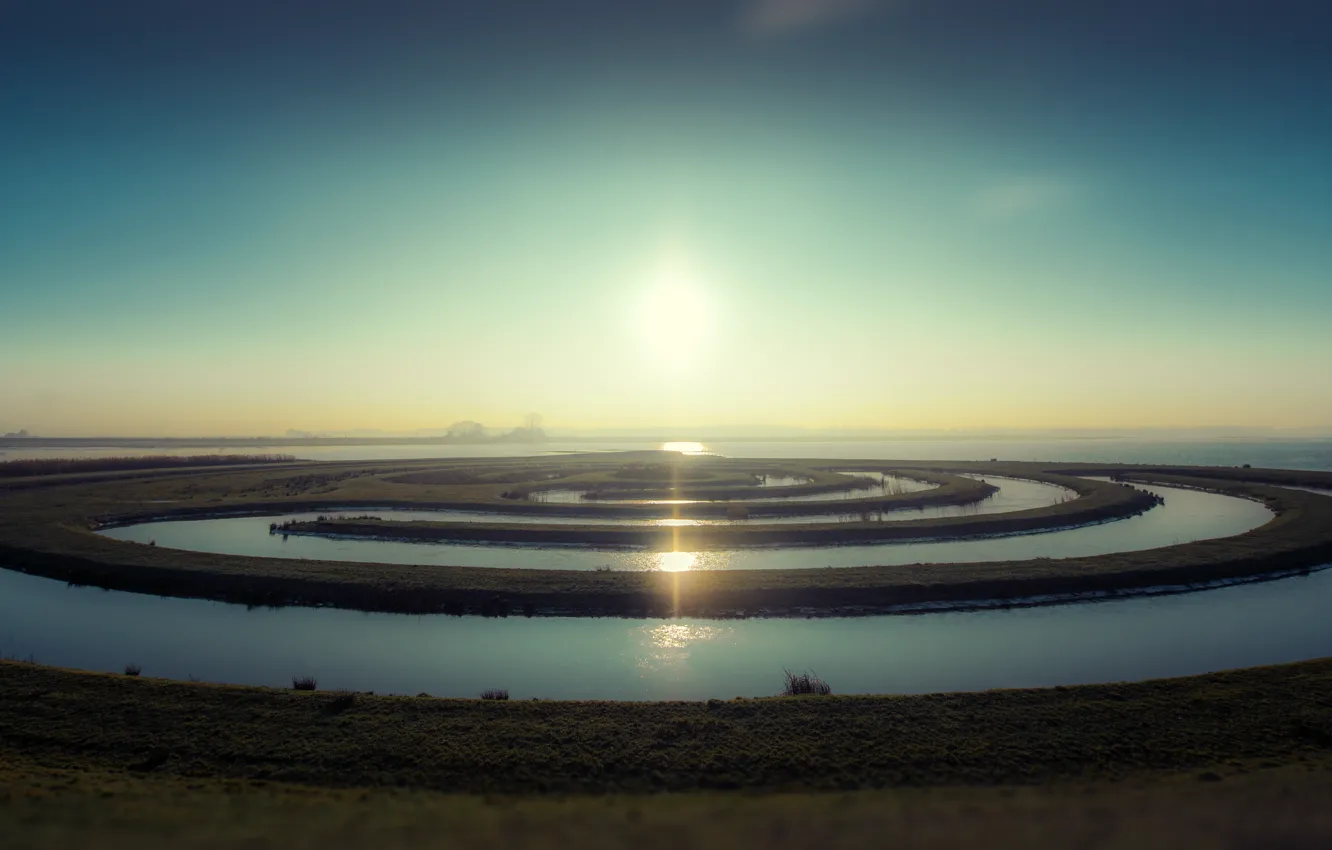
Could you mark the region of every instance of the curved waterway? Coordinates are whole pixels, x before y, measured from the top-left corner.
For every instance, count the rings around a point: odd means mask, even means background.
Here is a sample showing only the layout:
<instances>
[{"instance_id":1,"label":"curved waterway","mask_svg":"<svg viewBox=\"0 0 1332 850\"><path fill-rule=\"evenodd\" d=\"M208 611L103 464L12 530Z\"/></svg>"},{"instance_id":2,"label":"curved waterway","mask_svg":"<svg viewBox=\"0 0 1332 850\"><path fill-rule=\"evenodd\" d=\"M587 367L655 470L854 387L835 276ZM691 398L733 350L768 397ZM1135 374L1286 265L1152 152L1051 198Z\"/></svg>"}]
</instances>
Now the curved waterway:
<instances>
[{"instance_id":1,"label":"curved waterway","mask_svg":"<svg viewBox=\"0 0 1332 850\"><path fill-rule=\"evenodd\" d=\"M548 514L519 514L494 511L471 511L438 509L358 508L289 514L284 519L314 520L319 517L356 518L371 517L382 520L402 522L464 522L527 525L623 526L638 527L733 526L780 524L791 525L865 521L862 513L817 513L818 508L811 507L811 513L787 516L756 516L742 520L718 518L684 519L663 516L658 518ZM991 477L986 480L1000 488L998 492L980 501L967 504L900 508L867 512L874 521L891 522L1012 512L1045 507L1077 498L1077 492L1061 486L1031 480ZM663 505L663 513L670 513L670 505Z\"/></svg>"},{"instance_id":2,"label":"curved waterway","mask_svg":"<svg viewBox=\"0 0 1332 850\"><path fill-rule=\"evenodd\" d=\"M683 499L619 497L612 490L594 498L587 489L557 489L536 491L527 496L530 501L555 504L592 504L601 503L664 506L719 503L769 504L814 503L873 497L885 494L912 493L939 488L939 484L870 471L848 471L843 473L852 477L872 479L877 483L869 487L843 489L825 492L749 497L722 500L712 499ZM766 482L759 484L759 488L785 486L802 483L805 479L770 477Z\"/></svg>"},{"instance_id":3,"label":"curved waterway","mask_svg":"<svg viewBox=\"0 0 1332 850\"><path fill-rule=\"evenodd\" d=\"M1024 609L827 619L670 620L417 616L301 608L247 610L245 606L71 587L56 581L0 570L0 655L67 667L118 672L128 663L139 663L147 676L287 687L293 676L315 675L321 688L474 697L486 688L506 687L514 698L599 699L696 699L770 695L779 690L782 668L815 670L839 693L903 693L1065 685L1183 675L1332 655L1332 619L1325 614L1332 597L1332 569L1305 576L1184 594Z\"/></svg>"},{"instance_id":4,"label":"curved waterway","mask_svg":"<svg viewBox=\"0 0 1332 850\"><path fill-rule=\"evenodd\" d=\"M655 552L636 549L599 549L577 546L534 546L404 542L269 534L272 517L228 517L183 521L158 521L102 530L102 534L117 539L178 549L238 555L364 562L540 569L591 570L782 569L925 563L945 563L1075 557L1141 550L1243 533L1267 522L1273 514L1257 502L1208 492L1154 486L1142 488L1163 496L1166 503L1137 516L1103 524L1006 537L948 541L942 540L815 547L758 547L696 552Z\"/></svg>"}]
</instances>

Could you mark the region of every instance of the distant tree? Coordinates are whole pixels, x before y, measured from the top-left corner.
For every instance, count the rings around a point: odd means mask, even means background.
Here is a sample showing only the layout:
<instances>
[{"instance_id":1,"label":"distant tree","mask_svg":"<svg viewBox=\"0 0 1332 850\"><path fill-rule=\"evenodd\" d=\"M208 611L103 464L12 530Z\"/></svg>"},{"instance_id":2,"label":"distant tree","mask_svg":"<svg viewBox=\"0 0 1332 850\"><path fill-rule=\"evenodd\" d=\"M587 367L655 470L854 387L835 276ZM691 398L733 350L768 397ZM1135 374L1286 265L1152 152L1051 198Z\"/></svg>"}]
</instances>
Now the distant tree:
<instances>
[{"instance_id":1,"label":"distant tree","mask_svg":"<svg viewBox=\"0 0 1332 850\"><path fill-rule=\"evenodd\" d=\"M538 413L533 412L526 414L523 418L523 428L528 431L535 431L541 428L543 421L543 417Z\"/></svg>"},{"instance_id":2,"label":"distant tree","mask_svg":"<svg viewBox=\"0 0 1332 850\"><path fill-rule=\"evenodd\" d=\"M484 438L485 434L485 428L481 423L469 420L466 420L454 423L448 428L448 436L451 439L464 440L479 440Z\"/></svg>"}]
</instances>

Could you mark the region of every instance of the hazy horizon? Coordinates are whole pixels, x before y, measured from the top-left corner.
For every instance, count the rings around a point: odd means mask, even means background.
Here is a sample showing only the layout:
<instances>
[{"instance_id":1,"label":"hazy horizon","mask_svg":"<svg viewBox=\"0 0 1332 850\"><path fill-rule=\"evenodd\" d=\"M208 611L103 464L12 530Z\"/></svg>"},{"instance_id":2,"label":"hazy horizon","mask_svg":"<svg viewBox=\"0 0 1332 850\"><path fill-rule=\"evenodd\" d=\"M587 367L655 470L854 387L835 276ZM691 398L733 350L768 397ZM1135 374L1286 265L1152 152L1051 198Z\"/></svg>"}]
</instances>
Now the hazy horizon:
<instances>
[{"instance_id":1,"label":"hazy horizon","mask_svg":"<svg viewBox=\"0 0 1332 850\"><path fill-rule=\"evenodd\" d=\"M1032 440L1041 441L1119 440L1199 442L1250 441L1332 441L1332 428L1278 428L1227 426L1196 427L1076 428L832 429L751 426L685 426L573 428L544 428L544 440L554 443L565 441L592 442L638 441L667 442L683 440L757 442L808 442L1013 441ZM398 430L365 428L346 430L295 430L271 433L239 434L206 433L200 434L141 433L137 434L74 434L0 433L0 444L11 447L48 442L86 442L90 441L127 442L177 441L190 443L261 441L276 445L288 442L294 445L312 441L364 441L429 442L447 439L447 427ZM498 437L514 429L501 427L486 428L490 437Z\"/></svg>"},{"instance_id":2,"label":"hazy horizon","mask_svg":"<svg viewBox=\"0 0 1332 850\"><path fill-rule=\"evenodd\" d=\"M717 0L452 3L242 0L221 4L50 1L0 4L0 101L17 131L0 138L0 287L0 434L24 429L39 436L210 436L444 428L462 418L510 429L536 409L553 433L652 429L664 434L758 428L818 431L1221 427L1332 432L1332 57L1324 42L1332 11L1311 2L1040 0Z\"/></svg>"}]
</instances>

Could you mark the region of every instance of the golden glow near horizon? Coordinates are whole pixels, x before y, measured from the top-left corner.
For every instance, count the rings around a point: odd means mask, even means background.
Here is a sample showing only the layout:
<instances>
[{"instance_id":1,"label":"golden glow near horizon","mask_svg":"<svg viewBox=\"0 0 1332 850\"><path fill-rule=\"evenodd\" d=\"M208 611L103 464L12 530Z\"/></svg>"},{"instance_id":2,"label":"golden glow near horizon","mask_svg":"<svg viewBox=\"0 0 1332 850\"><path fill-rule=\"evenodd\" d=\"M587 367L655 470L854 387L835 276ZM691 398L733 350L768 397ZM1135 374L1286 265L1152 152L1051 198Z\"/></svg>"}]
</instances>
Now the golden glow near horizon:
<instances>
[{"instance_id":1,"label":"golden glow near horizon","mask_svg":"<svg viewBox=\"0 0 1332 850\"><path fill-rule=\"evenodd\" d=\"M245 29L273 73L252 73L247 50L208 61L208 85L139 85L139 68L194 75L194 59L123 55L77 86L92 65L52 62L51 44L18 51L8 156L0 157L8 214L0 222L0 430L46 437L280 437L285 434L429 436L465 419L508 430L538 410L550 436L758 437L807 433L1029 429L1286 428L1332 433L1327 124L1306 108L1328 50L1264 27L1250 54L1263 94L1230 82L1237 56L1184 42L1147 85L1137 56L1119 55L1097 26L1070 28L1060 49L1025 51L1025 34L1046 16L1019 13L978 42L985 50L1018 51L1040 86L991 86L989 62L975 61L968 32L925 14L846 17L840 12L913 5L883 0L736 0L732 3L671 3L670 23L603 4L536 3L519 16L476 2L462 27L449 15L405 15L370 43L333 23L315 39L272 38ZM757 39L724 6L779 9L820 24ZM130 32L175 32L158 13L108 16L105 26ZM350 61L326 69L356 84L328 90L322 56L345 37ZM842 37L860 27L919 48L884 51L881 37ZM571 62L563 27L591 40ZM47 32L45 23L15 30L17 40ZM1290 121L1271 120L1285 92ZM973 108L978 91L995 95L987 109ZM651 33L652 50L622 49ZM452 78L486 81L459 93Z\"/></svg>"},{"instance_id":2,"label":"golden glow near horizon","mask_svg":"<svg viewBox=\"0 0 1332 850\"><path fill-rule=\"evenodd\" d=\"M671 441L662 444L661 450L668 452L677 452L684 455L701 455L709 453L707 448L703 443L692 441Z\"/></svg>"},{"instance_id":3,"label":"golden glow near horizon","mask_svg":"<svg viewBox=\"0 0 1332 850\"><path fill-rule=\"evenodd\" d=\"M710 316L708 300L703 291L704 285L692 264L678 255L671 255L662 260L650 277L639 307L639 335L652 364L656 369L677 374L688 372L699 363L709 342Z\"/></svg>"},{"instance_id":4,"label":"golden glow near horizon","mask_svg":"<svg viewBox=\"0 0 1332 850\"><path fill-rule=\"evenodd\" d=\"M1179 331L1190 315L1163 309L1133 315L1131 339L1115 321L1099 327L1057 319L1049 300L996 298L1022 282L999 271L967 267L950 254L933 270L882 266L885 283L849 300L830 296L855 271L835 263L785 265L727 247L723 229L715 247L704 242L654 254L649 238L616 252L576 252L553 260L561 285L550 284L551 268L508 267L466 297L432 286L439 259L423 256L391 267L397 286L369 296L363 285L372 268L320 268L321 296L307 303L318 320L293 326L276 311L231 315L244 304L219 303L219 320L203 325L127 317L66 333L0 335L0 349L25 368L0 370L0 434L23 429L41 437L281 437L288 429L332 436L376 429L393 436L438 434L458 420L474 420L496 429L518 427L526 411L539 410L553 439L580 429L621 429L683 435L772 429L985 431L1006 429L1260 427L1332 428L1332 384L1324 379L1332 343L1315 313L1279 318L1246 312L1238 325L1217 317L1192 337ZM958 293L954 281L987 280L987 289ZM701 447L680 439L661 448L693 454ZM1232 344L1247 333L1267 340L1259 349ZM279 362L283 380L265 380ZM1032 321L1041 323L1040 334L1022 332ZM357 334L333 333L350 322ZM827 285L808 285L815 271Z\"/></svg>"}]
</instances>

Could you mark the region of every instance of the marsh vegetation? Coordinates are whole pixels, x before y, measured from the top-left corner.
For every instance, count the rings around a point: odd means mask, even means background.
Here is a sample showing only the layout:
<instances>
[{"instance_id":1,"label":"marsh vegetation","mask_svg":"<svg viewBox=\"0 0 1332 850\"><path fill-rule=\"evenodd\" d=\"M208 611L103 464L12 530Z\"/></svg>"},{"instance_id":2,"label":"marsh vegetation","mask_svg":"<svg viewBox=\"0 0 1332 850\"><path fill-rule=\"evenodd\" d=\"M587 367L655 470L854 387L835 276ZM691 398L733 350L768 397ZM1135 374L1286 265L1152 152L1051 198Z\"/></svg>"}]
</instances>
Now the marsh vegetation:
<instances>
[{"instance_id":1,"label":"marsh vegetation","mask_svg":"<svg viewBox=\"0 0 1332 850\"><path fill-rule=\"evenodd\" d=\"M811 671L795 672L788 670L783 670L784 682L781 696L827 696L832 694L831 686Z\"/></svg>"}]
</instances>

